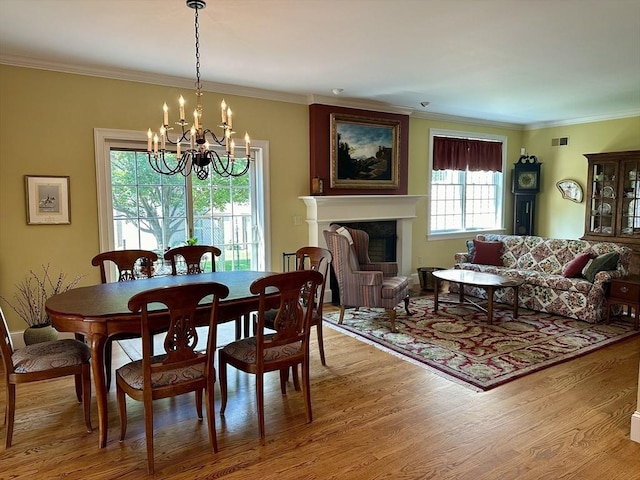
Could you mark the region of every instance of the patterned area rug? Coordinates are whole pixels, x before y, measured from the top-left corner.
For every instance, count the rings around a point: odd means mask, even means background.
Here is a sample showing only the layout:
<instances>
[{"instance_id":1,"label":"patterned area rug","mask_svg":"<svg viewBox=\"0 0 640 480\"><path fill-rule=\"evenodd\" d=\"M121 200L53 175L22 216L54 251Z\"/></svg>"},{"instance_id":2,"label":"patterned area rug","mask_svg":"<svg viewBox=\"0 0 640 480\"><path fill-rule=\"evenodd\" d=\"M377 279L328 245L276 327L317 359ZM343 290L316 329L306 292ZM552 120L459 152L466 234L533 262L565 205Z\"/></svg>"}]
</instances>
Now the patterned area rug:
<instances>
[{"instance_id":1,"label":"patterned area rug","mask_svg":"<svg viewBox=\"0 0 640 480\"><path fill-rule=\"evenodd\" d=\"M495 307L493 325L487 324L486 315L469 306L441 305L438 314L433 314L433 298L429 296L412 298L410 309L412 314L409 318L399 305L396 321L398 333L391 333L387 314L381 309L346 309L343 325L337 325L339 312L324 313L328 325L407 360L426 367L443 376L479 391L485 391L528 374L590 352L638 334L629 319L613 319L610 325L594 324L549 314L520 309L518 318L513 320L511 310ZM441 299L454 300L457 296L441 295Z\"/></svg>"}]
</instances>

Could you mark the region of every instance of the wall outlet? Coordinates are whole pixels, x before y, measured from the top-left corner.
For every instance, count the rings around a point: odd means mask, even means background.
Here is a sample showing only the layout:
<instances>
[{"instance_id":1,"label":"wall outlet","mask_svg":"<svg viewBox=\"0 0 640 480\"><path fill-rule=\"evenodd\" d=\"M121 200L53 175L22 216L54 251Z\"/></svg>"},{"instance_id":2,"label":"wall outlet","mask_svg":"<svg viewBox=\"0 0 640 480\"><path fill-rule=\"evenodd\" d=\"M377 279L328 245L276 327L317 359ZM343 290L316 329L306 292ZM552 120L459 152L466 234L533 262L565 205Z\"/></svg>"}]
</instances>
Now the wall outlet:
<instances>
[{"instance_id":1,"label":"wall outlet","mask_svg":"<svg viewBox=\"0 0 640 480\"><path fill-rule=\"evenodd\" d=\"M422 257L420 256L417 257L418 264L422 264Z\"/></svg>"},{"instance_id":2,"label":"wall outlet","mask_svg":"<svg viewBox=\"0 0 640 480\"><path fill-rule=\"evenodd\" d=\"M293 217L294 222L295 223L293 224L297 226L302 225L302 217L299 215L297 215Z\"/></svg>"}]
</instances>

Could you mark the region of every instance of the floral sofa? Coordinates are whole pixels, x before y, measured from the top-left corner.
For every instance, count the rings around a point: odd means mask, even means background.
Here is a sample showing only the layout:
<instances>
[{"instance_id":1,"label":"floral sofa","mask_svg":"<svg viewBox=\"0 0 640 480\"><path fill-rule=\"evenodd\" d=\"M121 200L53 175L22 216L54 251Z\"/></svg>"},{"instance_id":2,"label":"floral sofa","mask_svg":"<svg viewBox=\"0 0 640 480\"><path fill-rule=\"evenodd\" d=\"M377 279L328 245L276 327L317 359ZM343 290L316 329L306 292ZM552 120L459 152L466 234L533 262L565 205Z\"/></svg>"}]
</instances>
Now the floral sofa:
<instances>
[{"instance_id":1,"label":"floral sofa","mask_svg":"<svg viewBox=\"0 0 640 480\"><path fill-rule=\"evenodd\" d=\"M495 265L472 263L473 253L469 242L470 252L455 254L456 268L516 277L524 281L519 290L519 306L532 310L556 314L593 323L601 322L606 317L606 292L607 284L611 279L627 276L632 252L630 248L615 243L603 242L593 242L581 240L555 239L532 236L486 234L476 236L477 240L487 242L502 242L499 246L499 257ZM595 257L602 258L608 252L617 266L613 269L591 273L592 282L584 278L579 269L575 278L564 276L563 271L577 257ZM494 301L513 305L513 289L498 289L495 294ZM476 287L465 287L466 294L486 299L486 290ZM459 292L459 284L453 284L449 287L452 292Z\"/></svg>"}]
</instances>

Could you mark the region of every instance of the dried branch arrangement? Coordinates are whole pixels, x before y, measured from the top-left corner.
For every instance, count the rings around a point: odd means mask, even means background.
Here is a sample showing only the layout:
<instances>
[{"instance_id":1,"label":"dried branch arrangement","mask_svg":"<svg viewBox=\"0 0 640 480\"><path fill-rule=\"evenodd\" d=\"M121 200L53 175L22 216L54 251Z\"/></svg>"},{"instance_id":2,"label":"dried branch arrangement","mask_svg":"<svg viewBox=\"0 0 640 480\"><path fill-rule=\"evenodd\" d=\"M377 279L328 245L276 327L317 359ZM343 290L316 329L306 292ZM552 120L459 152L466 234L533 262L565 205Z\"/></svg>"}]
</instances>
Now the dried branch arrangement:
<instances>
[{"instance_id":1,"label":"dried branch arrangement","mask_svg":"<svg viewBox=\"0 0 640 480\"><path fill-rule=\"evenodd\" d=\"M29 326L42 326L50 324L50 320L45 311L45 303L47 299L54 295L65 292L70 289L75 287L84 275L77 275L72 280L65 284L67 274L60 272L55 279L49 274L50 264L42 264L43 273L40 275L31 270L25 279L16 285L18 291L14 296L14 302L9 301L5 296L0 296Z\"/></svg>"}]
</instances>

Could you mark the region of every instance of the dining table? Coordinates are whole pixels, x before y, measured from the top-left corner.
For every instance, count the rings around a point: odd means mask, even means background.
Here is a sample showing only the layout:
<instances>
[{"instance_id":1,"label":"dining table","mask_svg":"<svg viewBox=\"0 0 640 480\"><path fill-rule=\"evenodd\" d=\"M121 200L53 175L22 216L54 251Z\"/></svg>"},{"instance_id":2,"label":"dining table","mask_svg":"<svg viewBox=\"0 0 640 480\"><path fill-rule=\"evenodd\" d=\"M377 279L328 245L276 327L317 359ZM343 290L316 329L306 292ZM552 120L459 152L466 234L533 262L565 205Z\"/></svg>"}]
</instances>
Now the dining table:
<instances>
[{"instance_id":1,"label":"dining table","mask_svg":"<svg viewBox=\"0 0 640 480\"><path fill-rule=\"evenodd\" d=\"M128 301L133 295L149 289L207 282L217 282L226 285L229 289L228 297L220 300L217 323L221 323L234 320L258 309L259 295L251 293L250 286L256 279L273 273L260 271L221 271L190 275L160 276L123 282L105 283L75 288L51 297L46 301L45 308L54 327L60 332L70 332L84 337L91 350L91 360L98 411L99 437L99 448L104 448L107 442L108 422L108 403L105 377L104 354L105 344L108 338L123 334L141 334L141 312L131 312L128 307ZM168 321L167 309L161 304L149 304L149 310L160 331ZM197 325L208 325L211 305L211 297L205 297L198 308L196 321ZM278 297L275 292L272 297L275 303Z\"/></svg>"}]
</instances>

